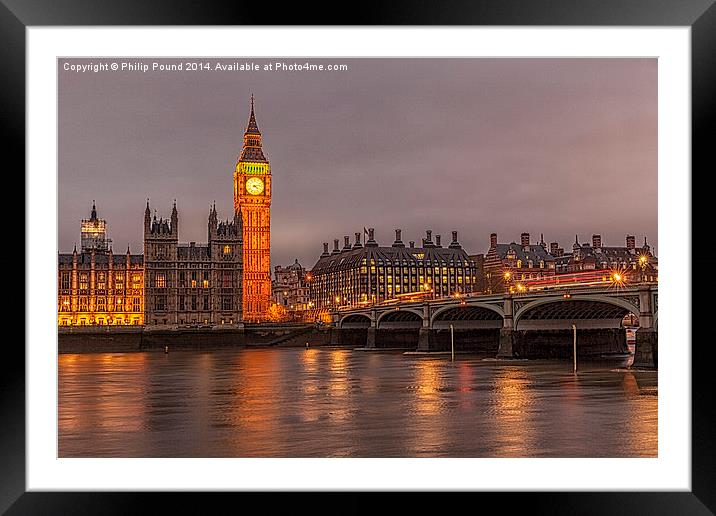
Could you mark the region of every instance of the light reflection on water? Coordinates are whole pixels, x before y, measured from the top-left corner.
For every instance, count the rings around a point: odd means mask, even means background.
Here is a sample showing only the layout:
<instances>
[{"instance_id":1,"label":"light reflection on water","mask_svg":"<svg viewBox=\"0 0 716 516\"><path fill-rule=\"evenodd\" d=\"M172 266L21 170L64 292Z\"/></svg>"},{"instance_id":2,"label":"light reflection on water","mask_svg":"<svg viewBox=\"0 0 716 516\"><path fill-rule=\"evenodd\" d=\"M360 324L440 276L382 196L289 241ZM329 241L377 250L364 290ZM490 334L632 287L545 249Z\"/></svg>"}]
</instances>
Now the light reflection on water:
<instances>
[{"instance_id":1,"label":"light reflection on water","mask_svg":"<svg viewBox=\"0 0 716 516\"><path fill-rule=\"evenodd\" d=\"M475 457L632 457L657 455L657 372L627 370L610 363L584 363L575 377L568 362L483 360L475 357L458 357L453 364L445 357L411 357L396 353L372 353L326 348L293 348L196 352L59 355L59 455L93 457L115 456L136 457L402 457L425 456Z\"/></svg>"}]
</instances>

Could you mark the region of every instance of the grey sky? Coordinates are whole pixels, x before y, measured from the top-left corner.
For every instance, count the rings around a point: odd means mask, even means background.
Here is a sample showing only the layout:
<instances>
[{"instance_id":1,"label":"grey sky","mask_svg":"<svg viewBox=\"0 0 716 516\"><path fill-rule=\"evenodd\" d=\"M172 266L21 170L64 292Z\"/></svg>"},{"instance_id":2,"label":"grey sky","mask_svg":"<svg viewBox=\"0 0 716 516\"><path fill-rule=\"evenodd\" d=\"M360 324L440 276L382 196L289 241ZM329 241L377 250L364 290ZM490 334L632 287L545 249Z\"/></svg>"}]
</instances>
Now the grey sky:
<instances>
[{"instance_id":1,"label":"grey sky","mask_svg":"<svg viewBox=\"0 0 716 516\"><path fill-rule=\"evenodd\" d=\"M309 59L313 63L346 63L350 70L341 72L106 71L81 73L63 70L65 64L112 63L104 59L59 59L59 251L68 252L79 239L79 220L88 216L94 198L117 252L141 252L143 213L147 196L160 217L169 217L173 198L178 200L180 241L206 242L208 209L215 199L220 219L232 217L232 174L248 118L250 93L256 95L256 115L273 175L272 228L272 264L287 264L295 258L310 268L322 250L321 244L373 226L380 244L391 244L395 228L403 228L403 241L419 241L427 228L449 240L450 230L458 230L461 242L471 254L487 252L490 232L496 231L501 242L518 241L523 230L569 249L577 233L581 242L590 241L592 233L601 233L604 245L623 245L627 232L657 245L657 59ZM245 60L191 59L211 65ZM143 62L179 63L187 60L149 60ZM261 64L283 60L247 60Z\"/></svg>"}]
</instances>

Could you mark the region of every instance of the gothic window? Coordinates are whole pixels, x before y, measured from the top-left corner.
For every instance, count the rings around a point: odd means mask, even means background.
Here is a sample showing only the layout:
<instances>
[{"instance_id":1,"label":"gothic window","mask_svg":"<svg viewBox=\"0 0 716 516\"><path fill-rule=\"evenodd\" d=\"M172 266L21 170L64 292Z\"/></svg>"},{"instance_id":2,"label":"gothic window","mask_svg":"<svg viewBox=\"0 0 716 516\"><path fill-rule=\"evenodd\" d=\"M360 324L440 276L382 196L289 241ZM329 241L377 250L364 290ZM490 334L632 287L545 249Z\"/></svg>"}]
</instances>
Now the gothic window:
<instances>
[{"instance_id":1,"label":"gothic window","mask_svg":"<svg viewBox=\"0 0 716 516\"><path fill-rule=\"evenodd\" d=\"M135 312L140 312L141 310L141 301L139 297L134 297L132 301L132 311Z\"/></svg>"},{"instance_id":2,"label":"gothic window","mask_svg":"<svg viewBox=\"0 0 716 516\"><path fill-rule=\"evenodd\" d=\"M161 272L157 272L155 276L155 287L158 288L166 288L166 278L165 273Z\"/></svg>"},{"instance_id":3,"label":"gothic window","mask_svg":"<svg viewBox=\"0 0 716 516\"><path fill-rule=\"evenodd\" d=\"M61 289L65 290L70 289L70 274L67 272L63 272L61 275Z\"/></svg>"},{"instance_id":4,"label":"gothic window","mask_svg":"<svg viewBox=\"0 0 716 516\"><path fill-rule=\"evenodd\" d=\"M86 273L81 273L79 279L79 288L82 290L87 290L88 286L88 274Z\"/></svg>"},{"instance_id":5,"label":"gothic window","mask_svg":"<svg viewBox=\"0 0 716 516\"><path fill-rule=\"evenodd\" d=\"M517 268L521 268L522 266L522 261L518 259L517 262Z\"/></svg>"}]
</instances>

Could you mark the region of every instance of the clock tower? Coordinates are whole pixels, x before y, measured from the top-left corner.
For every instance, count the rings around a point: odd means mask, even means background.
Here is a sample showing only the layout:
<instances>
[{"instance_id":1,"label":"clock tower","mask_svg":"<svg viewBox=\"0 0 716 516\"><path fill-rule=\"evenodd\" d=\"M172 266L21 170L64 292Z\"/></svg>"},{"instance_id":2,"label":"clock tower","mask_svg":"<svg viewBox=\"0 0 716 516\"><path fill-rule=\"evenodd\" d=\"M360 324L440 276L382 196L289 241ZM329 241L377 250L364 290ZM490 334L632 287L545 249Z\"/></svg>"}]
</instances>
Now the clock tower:
<instances>
[{"instance_id":1,"label":"clock tower","mask_svg":"<svg viewBox=\"0 0 716 516\"><path fill-rule=\"evenodd\" d=\"M262 151L262 136L258 128L254 112L254 98L252 94L251 99L251 110L247 128L244 134L243 147L234 171L234 210L239 212L243 223L243 319L247 322L260 322L266 320L271 296L270 253L270 224L271 178L270 165Z\"/></svg>"}]
</instances>

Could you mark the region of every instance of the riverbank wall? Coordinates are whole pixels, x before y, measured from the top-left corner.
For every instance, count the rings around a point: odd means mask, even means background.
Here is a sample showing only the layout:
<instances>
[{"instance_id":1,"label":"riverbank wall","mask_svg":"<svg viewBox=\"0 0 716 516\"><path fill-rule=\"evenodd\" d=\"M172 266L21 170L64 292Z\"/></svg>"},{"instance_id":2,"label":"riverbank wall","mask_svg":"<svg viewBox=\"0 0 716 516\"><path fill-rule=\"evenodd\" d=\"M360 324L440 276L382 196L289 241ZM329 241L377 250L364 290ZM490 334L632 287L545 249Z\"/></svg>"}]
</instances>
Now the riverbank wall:
<instances>
[{"instance_id":1,"label":"riverbank wall","mask_svg":"<svg viewBox=\"0 0 716 516\"><path fill-rule=\"evenodd\" d=\"M167 346L170 350L183 349L208 349L256 347L303 347L308 343L311 347L331 345L330 327L317 327L313 324L255 325L226 328L160 328L136 327L62 327L58 329L58 353L69 353L132 352L154 350L164 350Z\"/></svg>"}]
</instances>

